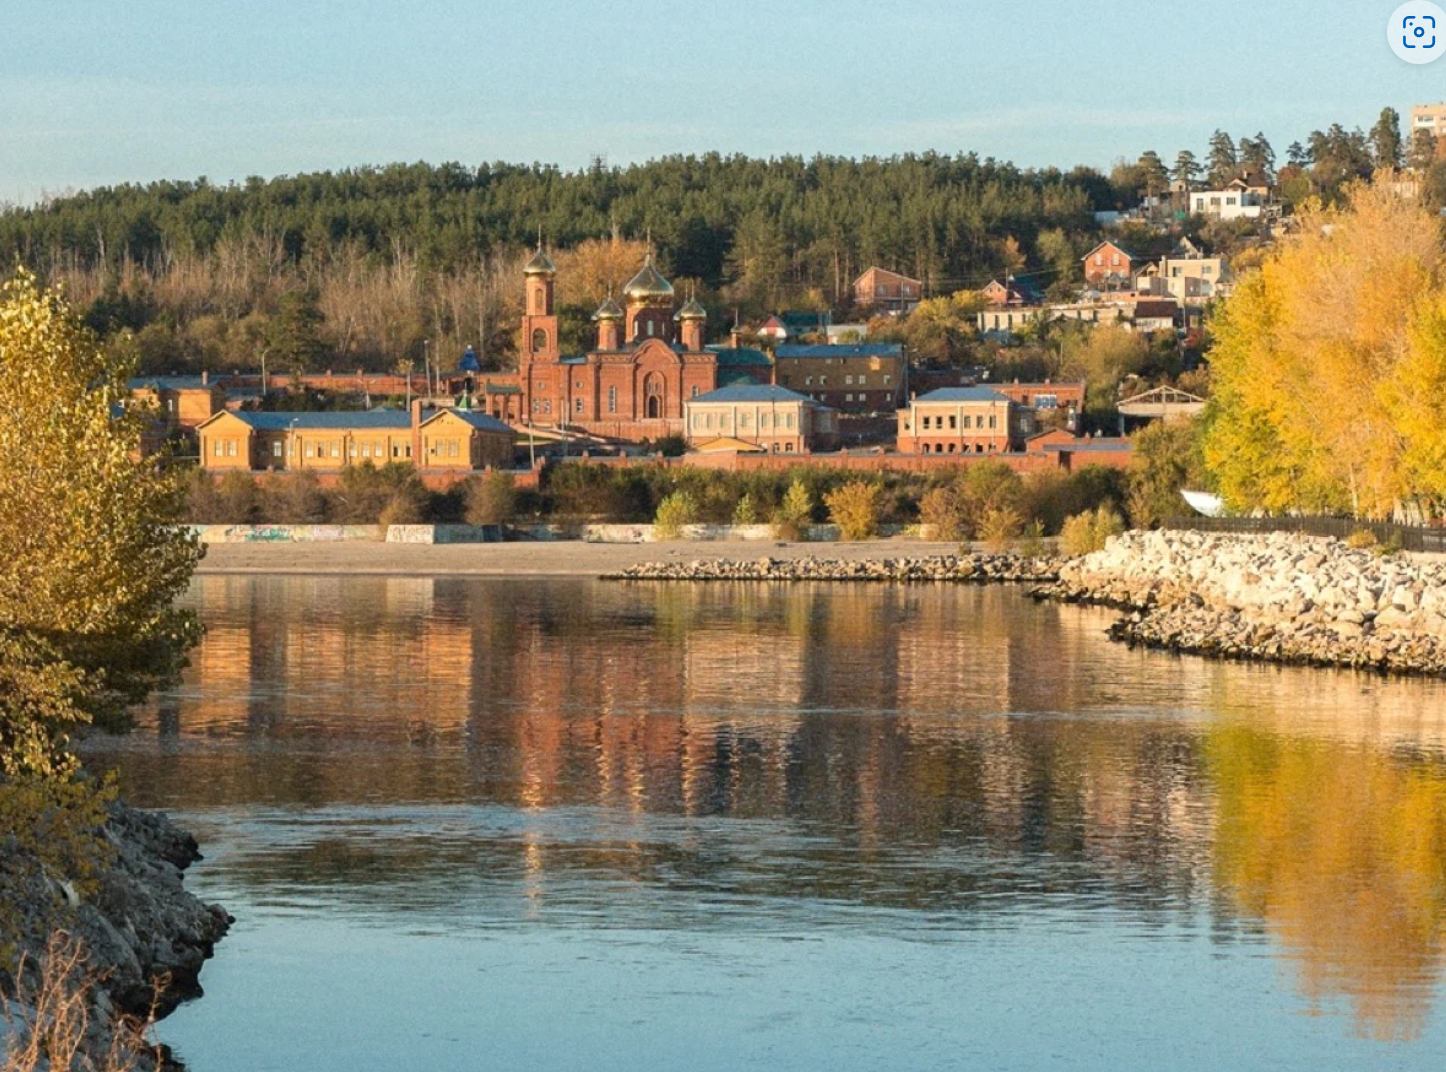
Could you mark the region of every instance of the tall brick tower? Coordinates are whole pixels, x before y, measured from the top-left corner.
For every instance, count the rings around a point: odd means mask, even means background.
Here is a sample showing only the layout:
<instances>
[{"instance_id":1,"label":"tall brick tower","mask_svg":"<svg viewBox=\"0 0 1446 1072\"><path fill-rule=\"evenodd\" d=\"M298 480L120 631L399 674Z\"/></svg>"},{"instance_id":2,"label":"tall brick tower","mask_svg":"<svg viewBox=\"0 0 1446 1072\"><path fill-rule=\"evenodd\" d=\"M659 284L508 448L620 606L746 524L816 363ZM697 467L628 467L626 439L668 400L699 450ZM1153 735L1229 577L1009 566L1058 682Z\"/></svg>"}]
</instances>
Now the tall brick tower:
<instances>
[{"instance_id":1,"label":"tall brick tower","mask_svg":"<svg viewBox=\"0 0 1446 1072\"><path fill-rule=\"evenodd\" d=\"M521 406L523 419L542 419L545 424L552 407L550 403L545 412L534 403L535 395L547 394L550 399L555 377L549 376L542 380L535 376L534 366L545 367L556 366L560 359L558 323L554 305L554 287L556 268L539 243L537 251L524 268L525 282L525 302L519 350L519 382L522 393ZM542 382L546 383L549 391L534 390Z\"/></svg>"}]
</instances>

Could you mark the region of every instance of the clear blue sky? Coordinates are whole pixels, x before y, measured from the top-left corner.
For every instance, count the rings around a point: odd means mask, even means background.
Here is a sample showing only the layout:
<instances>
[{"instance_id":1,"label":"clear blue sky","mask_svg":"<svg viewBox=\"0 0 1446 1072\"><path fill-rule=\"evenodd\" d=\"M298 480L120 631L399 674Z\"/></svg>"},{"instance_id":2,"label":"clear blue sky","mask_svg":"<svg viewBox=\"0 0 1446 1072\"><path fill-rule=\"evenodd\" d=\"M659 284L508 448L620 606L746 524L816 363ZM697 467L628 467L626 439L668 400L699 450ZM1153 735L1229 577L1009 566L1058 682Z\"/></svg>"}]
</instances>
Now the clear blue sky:
<instances>
[{"instance_id":1,"label":"clear blue sky","mask_svg":"<svg viewBox=\"0 0 1446 1072\"><path fill-rule=\"evenodd\" d=\"M207 176L216 181L399 160L545 161L576 169L597 152L618 164L676 152L891 154L910 150L973 151L1029 165L1107 165L1152 147L1168 158L1185 146L1200 152L1217 125L1237 136L1263 129L1282 156L1289 142L1333 121L1369 127L1382 107L1446 99L1446 62L1413 68L1386 48L1385 25L1398 0L1210 0L1152 5L1116 0L1035 0L1030 4L944 0L880 3L851 0L728 0L707 4L637 0L466 0L4 0L0 7L0 200L30 201L42 193L123 181Z\"/></svg>"}]
</instances>

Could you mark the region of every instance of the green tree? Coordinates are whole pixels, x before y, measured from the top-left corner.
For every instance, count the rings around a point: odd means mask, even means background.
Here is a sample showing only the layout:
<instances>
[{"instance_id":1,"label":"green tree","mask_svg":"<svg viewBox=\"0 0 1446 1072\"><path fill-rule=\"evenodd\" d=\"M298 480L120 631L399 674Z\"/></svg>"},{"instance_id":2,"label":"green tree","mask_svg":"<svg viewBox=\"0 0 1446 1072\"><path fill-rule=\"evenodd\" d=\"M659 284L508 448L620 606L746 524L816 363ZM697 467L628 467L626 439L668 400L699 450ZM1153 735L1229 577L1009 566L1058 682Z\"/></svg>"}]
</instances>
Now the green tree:
<instances>
[{"instance_id":1,"label":"green tree","mask_svg":"<svg viewBox=\"0 0 1446 1072\"><path fill-rule=\"evenodd\" d=\"M1382 111L1370 134L1371 152L1377 168L1399 168L1403 161L1403 147L1399 114L1394 108L1386 107Z\"/></svg>"},{"instance_id":2,"label":"green tree","mask_svg":"<svg viewBox=\"0 0 1446 1072\"><path fill-rule=\"evenodd\" d=\"M1207 178L1212 188L1221 188L1235 178L1239 169L1239 159L1235 143L1228 133L1217 129L1211 137L1206 160Z\"/></svg>"},{"instance_id":3,"label":"green tree","mask_svg":"<svg viewBox=\"0 0 1446 1072\"><path fill-rule=\"evenodd\" d=\"M1202 426L1199 421L1159 421L1149 425L1133 436L1133 452L1129 473L1127 506L1132 526L1139 528L1152 527L1188 511L1179 493L1186 488L1202 489L1207 486L1200 440Z\"/></svg>"},{"instance_id":4,"label":"green tree","mask_svg":"<svg viewBox=\"0 0 1446 1072\"><path fill-rule=\"evenodd\" d=\"M308 290L293 290L282 296L278 311L271 324L268 336L269 356L276 366L297 373L316 371L328 349L322 334L323 316L317 304L316 296Z\"/></svg>"},{"instance_id":5,"label":"green tree","mask_svg":"<svg viewBox=\"0 0 1446 1072\"><path fill-rule=\"evenodd\" d=\"M1139 179L1141 183L1142 192L1149 197L1156 197L1168 190L1170 178L1168 170L1156 151L1150 150L1141 155L1137 164Z\"/></svg>"},{"instance_id":6,"label":"green tree","mask_svg":"<svg viewBox=\"0 0 1446 1072\"><path fill-rule=\"evenodd\" d=\"M1188 190L1198 184L1203 171L1194 153L1189 150L1182 150L1177 156L1172 172L1172 177L1175 182L1184 184Z\"/></svg>"}]
</instances>

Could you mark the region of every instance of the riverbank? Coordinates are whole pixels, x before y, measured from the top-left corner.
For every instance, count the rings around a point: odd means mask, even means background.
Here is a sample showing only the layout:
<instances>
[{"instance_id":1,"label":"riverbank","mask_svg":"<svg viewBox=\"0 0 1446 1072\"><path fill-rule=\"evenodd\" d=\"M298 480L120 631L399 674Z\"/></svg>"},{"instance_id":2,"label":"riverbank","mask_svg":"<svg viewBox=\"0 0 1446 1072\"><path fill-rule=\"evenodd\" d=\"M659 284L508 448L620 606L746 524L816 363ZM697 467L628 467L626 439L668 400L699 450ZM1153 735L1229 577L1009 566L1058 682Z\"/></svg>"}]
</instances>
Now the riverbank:
<instances>
[{"instance_id":1,"label":"riverbank","mask_svg":"<svg viewBox=\"0 0 1446 1072\"><path fill-rule=\"evenodd\" d=\"M117 1014L140 1019L169 1014L181 1001L200 995L199 972L233 921L220 905L207 905L183 887L183 872L201 856L195 839L164 816L112 803L102 833L114 855L95 878L92 893L83 897L68 877L48 874L17 857L0 870L0 901L15 913L13 940L32 965L43 954L52 927L63 929L84 944L88 973L102 981L91 991L85 1051L104 1055L110 1044L110 1025Z\"/></svg>"},{"instance_id":2,"label":"riverbank","mask_svg":"<svg viewBox=\"0 0 1446 1072\"><path fill-rule=\"evenodd\" d=\"M782 561L821 556L845 562L875 562L906 557L931 557L958 554L959 543L896 538L853 543L782 543L775 541L668 541L653 543L598 543L575 541L472 544L314 543L246 543L209 545L198 574L280 574L429 576L601 576L656 561L756 561L763 555Z\"/></svg>"},{"instance_id":3,"label":"riverbank","mask_svg":"<svg viewBox=\"0 0 1446 1072\"><path fill-rule=\"evenodd\" d=\"M1057 581L1063 560L1053 556L1028 556L1012 553L937 554L928 556L835 558L831 548L827 557L810 555L781 558L768 553L750 560L696 558L685 561L644 563L603 575L604 580L633 581L745 581L784 582L819 581L916 583L933 582L972 583L1044 583Z\"/></svg>"},{"instance_id":4,"label":"riverbank","mask_svg":"<svg viewBox=\"0 0 1446 1072\"><path fill-rule=\"evenodd\" d=\"M1035 591L1037 598L1108 606L1130 612L1110 628L1111 637L1130 644L1214 658L1379 670L1394 673L1446 675L1446 564L1433 560L1355 550L1334 539L1282 534L1248 536L1176 531L1128 533L1112 540L1106 549L1063 564L1058 580Z\"/></svg>"}]
</instances>

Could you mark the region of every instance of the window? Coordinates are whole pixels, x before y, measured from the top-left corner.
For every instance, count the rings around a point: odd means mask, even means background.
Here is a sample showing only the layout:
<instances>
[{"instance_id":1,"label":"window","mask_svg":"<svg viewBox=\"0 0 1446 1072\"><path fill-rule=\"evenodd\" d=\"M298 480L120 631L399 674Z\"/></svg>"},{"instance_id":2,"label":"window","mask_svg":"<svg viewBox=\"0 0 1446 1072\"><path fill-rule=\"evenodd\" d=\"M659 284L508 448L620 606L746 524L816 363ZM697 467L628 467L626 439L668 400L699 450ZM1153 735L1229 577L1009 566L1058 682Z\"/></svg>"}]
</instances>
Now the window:
<instances>
[{"instance_id":1,"label":"window","mask_svg":"<svg viewBox=\"0 0 1446 1072\"><path fill-rule=\"evenodd\" d=\"M886 388L891 385L891 375L885 374L883 377L883 384Z\"/></svg>"},{"instance_id":2,"label":"window","mask_svg":"<svg viewBox=\"0 0 1446 1072\"><path fill-rule=\"evenodd\" d=\"M921 417L920 425L921 429L926 430L930 428L930 417L926 415Z\"/></svg>"},{"instance_id":3,"label":"window","mask_svg":"<svg viewBox=\"0 0 1446 1072\"><path fill-rule=\"evenodd\" d=\"M820 386L827 386L827 377L822 375L819 378Z\"/></svg>"},{"instance_id":4,"label":"window","mask_svg":"<svg viewBox=\"0 0 1446 1072\"><path fill-rule=\"evenodd\" d=\"M278 458L282 457L282 443L278 440L272 442L272 454L273 458Z\"/></svg>"},{"instance_id":5,"label":"window","mask_svg":"<svg viewBox=\"0 0 1446 1072\"><path fill-rule=\"evenodd\" d=\"M705 424L708 429L713 429L715 426L715 418L714 414L710 412L711 413L706 414L705 420Z\"/></svg>"},{"instance_id":6,"label":"window","mask_svg":"<svg viewBox=\"0 0 1446 1072\"><path fill-rule=\"evenodd\" d=\"M813 386L813 376L810 375L805 377L805 385L809 386Z\"/></svg>"},{"instance_id":7,"label":"window","mask_svg":"<svg viewBox=\"0 0 1446 1072\"><path fill-rule=\"evenodd\" d=\"M845 376L845 384L851 386L854 381L853 375L849 374Z\"/></svg>"},{"instance_id":8,"label":"window","mask_svg":"<svg viewBox=\"0 0 1446 1072\"><path fill-rule=\"evenodd\" d=\"M314 449L311 444L307 444L305 448L305 457L310 458L314 456Z\"/></svg>"},{"instance_id":9,"label":"window","mask_svg":"<svg viewBox=\"0 0 1446 1072\"><path fill-rule=\"evenodd\" d=\"M691 398L697 398L700 394L700 388L696 385L692 387L691 394Z\"/></svg>"},{"instance_id":10,"label":"window","mask_svg":"<svg viewBox=\"0 0 1446 1072\"><path fill-rule=\"evenodd\" d=\"M227 455L231 457L237 456L237 444L235 440L231 440L227 442Z\"/></svg>"},{"instance_id":11,"label":"window","mask_svg":"<svg viewBox=\"0 0 1446 1072\"><path fill-rule=\"evenodd\" d=\"M746 428L750 426L751 420L751 414L744 412L739 415L739 428Z\"/></svg>"},{"instance_id":12,"label":"window","mask_svg":"<svg viewBox=\"0 0 1446 1072\"><path fill-rule=\"evenodd\" d=\"M795 419L792 413L785 414L785 428L791 429L794 427Z\"/></svg>"},{"instance_id":13,"label":"window","mask_svg":"<svg viewBox=\"0 0 1446 1072\"><path fill-rule=\"evenodd\" d=\"M949 420L949 426L952 430L957 427L957 419L955 415L950 415Z\"/></svg>"},{"instance_id":14,"label":"window","mask_svg":"<svg viewBox=\"0 0 1446 1072\"><path fill-rule=\"evenodd\" d=\"M535 291L534 300L534 311L539 314L545 313L545 295L543 290L539 288Z\"/></svg>"},{"instance_id":15,"label":"window","mask_svg":"<svg viewBox=\"0 0 1446 1072\"><path fill-rule=\"evenodd\" d=\"M215 456L219 457L223 456L224 448L222 441L218 439L214 441L214 448L213 452Z\"/></svg>"},{"instance_id":16,"label":"window","mask_svg":"<svg viewBox=\"0 0 1446 1072\"><path fill-rule=\"evenodd\" d=\"M540 328L535 330L532 335L532 349L534 352L546 350L548 345L548 337L547 332Z\"/></svg>"},{"instance_id":17,"label":"window","mask_svg":"<svg viewBox=\"0 0 1446 1072\"><path fill-rule=\"evenodd\" d=\"M997 426L997 418L995 415L991 414L989 418L989 427L994 430Z\"/></svg>"},{"instance_id":18,"label":"window","mask_svg":"<svg viewBox=\"0 0 1446 1072\"><path fill-rule=\"evenodd\" d=\"M331 447L331 457L336 458L340 458L341 454L341 447L339 443L333 443Z\"/></svg>"},{"instance_id":19,"label":"window","mask_svg":"<svg viewBox=\"0 0 1446 1072\"><path fill-rule=\"evenodd\" d=\"M651 338L654 334L654 324L650 319L646 324L646 334Z\"/></svg>"},{"instance_id":20,"label":"window","mask_svg":"<svg viewBox=\"0 0 1446 1072\"><path fill-rule=\"evenodd\" d=\"M369 442L361 443L361 457L369 459L371 456L371 446Z\"/></svg>"},{"instance_id":21,"label":"window","mask_svg":"<svg viewBox=\"0 0 1446 1072\"><path fill-rule=\"evenodd\" d=\"M575 399L574 408L574 412L581 415L584 411L584 399L579 398Z\"/></svg>"},{"instance_id":22,"label":"window","mask_svg":"<svg viewBox=\"0 0 1446 1072\"><path fill-rule=\"evenodd\" d=\"M845 396L845 401L850 403L854 401L854 395L851 393L847 393Z\"/></svg>"},{"instance_id":23,"label":"window","mask_svg":"<svg viewBox=\"0 0 1446 1072\"><path fill-rule=\"evenodd\" d=\"M401 455L400 445L396 444L392 444L392 458L399 458Z\"/></svg>"},{"instance_id":24,"label":"window","mask_svg":"<svg viewBox=\"0 0 1446 1072\"><path fill-rule=\"evenodd\" d=\"M617 412L617 389L614 385L608 388L608 400L607 404L608 412L613 413Z\"/></svg>"},{"instance_id":25,"label":"window","mask_svg":"<svg viewBox=\"0 0 1446 1072\"><path fill-rule=\"evenodd\" d=\"M357 452L358 448L356 443L353 441L348 446L348 454L349 458L354 459L357 457Z\"/></svg>"}]
</instances>

